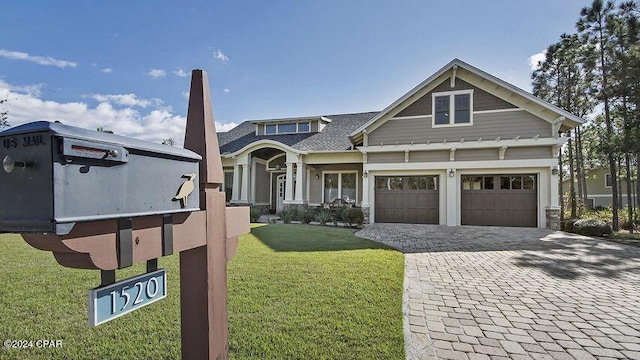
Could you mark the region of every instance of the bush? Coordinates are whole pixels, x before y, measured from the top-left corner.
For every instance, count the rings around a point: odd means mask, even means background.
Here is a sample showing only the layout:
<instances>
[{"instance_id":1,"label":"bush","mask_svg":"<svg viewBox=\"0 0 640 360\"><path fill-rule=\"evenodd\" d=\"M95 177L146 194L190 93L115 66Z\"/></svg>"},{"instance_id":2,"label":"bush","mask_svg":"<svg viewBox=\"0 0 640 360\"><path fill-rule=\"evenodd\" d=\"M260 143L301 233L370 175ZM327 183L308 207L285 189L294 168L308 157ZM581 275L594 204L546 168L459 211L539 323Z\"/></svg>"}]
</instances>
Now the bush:
<instances>
[{"instance_id":1,"label":"bush","mask_svg":"<svg viewBox=\"0 0 640 360\"><path fill-rule=\"evenodd\" d=\"M300 212L300 221L305 224L308 224L315 219L316 214L316 210L312 208L306 208L302 209L298 212Z\"/></svg>"},{"instance_id":2,"label":"bush","mask_svg":"<svg viewBox=\"0 0 640 360\"><path fill-rule=\"evenodd\" d=\"M292 221L295 215L291 208L288 210L284 210L278 214L281 220L286 224L290 224Z\"/></svg>"},{"instance_id":3,"label":"bush","mask_svg":"<svg viewBox=\"0 0 640 360\"><path fill-rule=\"evenodd\" d=\"M287 210L291 213L291 220L294 221L301 221L302 211L303 210L297 207L293 207Z\"/></svg>"},{"instance_id":4,"label":"bush","mask_svg":"<svg viewBox=\"0 0 640 360\"><path fill-rule=\"evenodd\" d=\"M263 215L263 210L262 208L252 207L250 209L250 221L251 223L255 223L259 222L259 218Z\"/></svg>"},{"instance_id":5,"label":"bush","mask_svg":"<svg viewBox=\"0 0 640 360\"><path fill-rule=\"evenodd\" d=\"M348 227L352 227L354 225L361 226L364 222L364 214L361 208L347 208L342 211L342 217L343 221Z\"/></svg>"},{"instance_id":6,"label":"bush","mask_svg":"<svg viewBox=\"0 0 640 360\"><path fill-rule=\"evenodd\" d=\"M315 219L322 225L326 225L327 222L331 220L331 213L329 210L325 209L320 209L315 215Z\"/></svg>"},{"instance_id":7,"label":"bush","mask_svg":"<svg viewBox=\"0 0 640 360\"><path fill-rule=\"evenodd\" d=\"M610 225L606 222L601 220L589 219L582 219L576 221L573 225L573 232L581 235L590 236L599 236L599 237L612 234L612 229Z\"/></svg>"},{"instance_id":8,"label":"bush","mask_svg":"<svg viewBox=\"0 0 640 360\"><path fill-rule=\"evenodd\" d=\"M574 226L575 222L579 220L579 219L574 218L570 218L570 219L563 220L565 221L561 224L561 228L563 231L570 232L574 232Z\"/></svg>"}]
</instances>

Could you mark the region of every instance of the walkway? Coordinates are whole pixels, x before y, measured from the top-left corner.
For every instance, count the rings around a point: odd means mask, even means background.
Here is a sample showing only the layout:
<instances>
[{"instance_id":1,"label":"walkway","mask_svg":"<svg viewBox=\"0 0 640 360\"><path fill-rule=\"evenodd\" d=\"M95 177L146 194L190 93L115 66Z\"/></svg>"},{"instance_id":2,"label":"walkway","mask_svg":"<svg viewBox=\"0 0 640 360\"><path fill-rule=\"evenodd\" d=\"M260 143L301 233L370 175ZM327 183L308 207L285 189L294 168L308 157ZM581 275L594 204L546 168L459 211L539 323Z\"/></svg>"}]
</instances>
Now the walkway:
<instances>
[{"instance_id":1,"label":"walkway","mask_svg":"<svg viewBox=\"0 0 640 360\"><path fill-rule=\"evenodd\" d=\"M545 229L392 224L371 224L355 235L387 244L405 253L404 312L405 343L408 359L600 359L619 358L640 359L640 248Z\"/></svg>"}]
</instances>

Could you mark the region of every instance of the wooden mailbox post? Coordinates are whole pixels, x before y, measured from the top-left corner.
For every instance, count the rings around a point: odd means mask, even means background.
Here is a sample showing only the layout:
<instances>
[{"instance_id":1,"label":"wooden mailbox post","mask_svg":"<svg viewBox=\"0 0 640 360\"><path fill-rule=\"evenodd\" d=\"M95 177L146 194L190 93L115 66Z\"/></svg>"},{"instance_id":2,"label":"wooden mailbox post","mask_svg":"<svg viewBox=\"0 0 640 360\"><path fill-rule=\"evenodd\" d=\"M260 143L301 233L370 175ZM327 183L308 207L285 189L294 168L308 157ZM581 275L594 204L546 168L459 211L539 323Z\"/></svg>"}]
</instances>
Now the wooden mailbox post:
<instances>
[{"instance_id":1,"label":"wooden mailbox post","mask_svg":"<svg viewBox=\"0 0 640 360\"><path fill-rule=\"evenodd\" d=\"M148 273L156 269L158 257L180 252L182 359L228 359L227 262L232 258L238 248L238 236L249 232L249 207L226 207L225 193L220 191L224 176L221 163L206 71L193 70L190 93L185 140L185 147L203 157L194 180L199 182L199 211L184 213L145 216L126 219L113 219L77 223L67 235L43 234L22 234L23 238L32 246L41 250L52 251L57 262L66 267L102 270L102 286L115 282L115 270L146 260ZM123 252L122 247L129 247L131 251Z\"/></svg>"}]
</instances>

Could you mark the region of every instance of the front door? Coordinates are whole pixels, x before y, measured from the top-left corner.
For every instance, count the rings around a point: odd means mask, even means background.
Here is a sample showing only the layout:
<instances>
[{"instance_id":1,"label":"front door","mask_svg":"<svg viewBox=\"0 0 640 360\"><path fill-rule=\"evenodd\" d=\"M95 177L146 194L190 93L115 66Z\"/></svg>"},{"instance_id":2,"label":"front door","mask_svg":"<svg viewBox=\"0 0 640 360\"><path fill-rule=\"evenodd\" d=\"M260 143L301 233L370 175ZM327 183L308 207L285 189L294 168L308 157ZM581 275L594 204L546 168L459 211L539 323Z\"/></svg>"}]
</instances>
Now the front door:
<instances>
[{"instance_id":1,"label":"front door","mask_svg":"<svg viewBox=\"0 0 640 360\"><path fill-rule=\"evenodd\" d=\"M278 213L282 211L283 209L283 203L285 196L285 190L286 174L282 174L277 176L276 189L276 212Z\"/></svg>"}]
</instances>

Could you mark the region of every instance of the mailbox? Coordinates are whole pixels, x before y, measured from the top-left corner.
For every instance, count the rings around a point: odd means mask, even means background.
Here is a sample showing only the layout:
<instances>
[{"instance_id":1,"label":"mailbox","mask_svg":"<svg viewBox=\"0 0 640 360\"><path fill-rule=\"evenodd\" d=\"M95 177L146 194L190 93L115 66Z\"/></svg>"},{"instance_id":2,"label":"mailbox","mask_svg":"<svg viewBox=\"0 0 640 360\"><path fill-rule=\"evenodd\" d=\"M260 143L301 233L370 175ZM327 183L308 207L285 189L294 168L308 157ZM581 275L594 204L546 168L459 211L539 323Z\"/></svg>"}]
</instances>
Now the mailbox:
<instances>
[{"instance_id":1,"label":"mailbox","mask_svg":"<svg viewBox=\"0 0 640 360\"><path fill-rule=\"evenodd\" d=\"M188 150L120 136L44 121L19 126L0 132L0 158L4 166L0 173L0 232L68 234L77 222L82 222L163 214L198 211L200 191L198 180L200 155Z\"/></svg>"}]
</instances>

